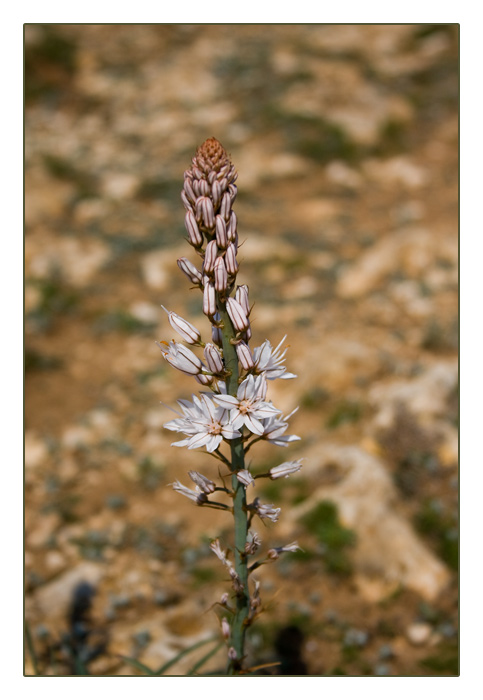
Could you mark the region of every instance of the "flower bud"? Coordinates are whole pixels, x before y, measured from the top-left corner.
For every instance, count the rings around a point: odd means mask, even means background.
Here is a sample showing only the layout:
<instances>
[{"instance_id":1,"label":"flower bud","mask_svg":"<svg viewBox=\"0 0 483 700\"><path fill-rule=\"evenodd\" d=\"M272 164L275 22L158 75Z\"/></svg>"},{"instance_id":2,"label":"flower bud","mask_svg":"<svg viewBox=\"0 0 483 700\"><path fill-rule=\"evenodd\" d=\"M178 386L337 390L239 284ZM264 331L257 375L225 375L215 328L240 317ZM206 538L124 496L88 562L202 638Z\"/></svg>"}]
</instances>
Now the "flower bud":
<instances>
[{"instance_id":1,"label":"flower bud","mask_svg":"<svg viewBox=\"0 0 483 700\"><path fill-rule=\"evenodd\" d=\"M249 297L248 296L249 290L247 285L241 285L237 287L235 295L235 299L239 302L243 309L248 319L250 313Z\"/></svg>"},{"instance_id":2,"label":"flower bud","mask_svg":"<svg viewBox=\"0 0 483 700\"><path fill-rule=\"evenodd\" d=\"M224 367L220 352L216 346L211 343L207 343L204 349L204 354L208 368L212 372L215 374L220 374L224 372Z\"/></svg>"},{"instance_id":3,"label":"flower bud","mask_svg":"<svg viewBox=\"0 0 483 700\"><path fill-rule=\"evenodd\" d=\"M227 228L227 234L229 242L235 242L237 235L237 218L236 214L233 210L231 213L229 222Z\"/></svg>"},{"instance_id":4,"label":"flower bud","mask_svg":"<svg viewBox=\"0 0 483 700\"><path fill-rule=\"evenodd\" d=\"M203 313L211 320L216 312L216 294L214 285L209 281L205 283L203 294Z\"/></svg>"},{"instance_id":5,"label":"flower bud","mask_svg":"<svg viewBox=\"0 0 483 700\"><path fill-rule=\"evenodd\" d=\"M243 309L241 305L233 297L229 297L226 302L226 306L228 314L233 324L234 329L238 332L242 332L246 330L249 326L249 322Z\"/></svg>"},{"instance_id":6,"label":"flower bud","mask_svg":"<svg viewBox=\"0 0 483 700\"><path fill-rule=\"evenodd\" d=\"M200 342L201 338L201 334L193 325L175 313L168 311L162 304L161 307L168 315L169 321L174 330L176 330L183 338L187 342L191 344L196 344Z\"/></svg>"},{"instance_id":7,"label":"flower bud","mask_svg":"<svg viewBox=\"0 0 483 700\"><path fill-rule=\"evenodd\" d=\"M229 275L234 276L237 274L239 267L236 258L236 249L234 243L230 243L227 248L225 255L225 264L227 271Z\"/></svg>"},{"instance_id":8,"label":"flower bud","mask_svg":"<svg viewBox=\"0 0 483 700\"><path fill-rule=\"evenodd\" d=\"M228 244L227 228L226 224L222 216L218 215L215 217L216 239L219 248L225 250Z\"/></svg>"},{"instance_id":9,"label":"flower bud","mask_svg":"<svg viewBox=\"0 0 483 700\"><path fill-rule=\"evenodd\" d=\"M222 198L220 208L220 215L225 219L223 220L228 221L230 217L231 207L231 198L229 193L225 191Z\"/></svg>"},{"instance_id":10,"label":"flower bud","mask_svg":"<svg viewBox=\"0 0 483 700\"><path fill-rule=\"evenodd\" d=\"M189 238L189 242L193 247L197 248L201 247L203 240L202 236L199 230L197 225L196 218L191 209L186 212L185 219L185 226L187 230Z\"/></svg>"},{"instance_id":11,"label":"flower bud","mask_svg":"<svg viewBox=\"0 0 483 700\"><path fill-rule=\"evenodd\" d=\"M225 640L229 639L231 632L230 626L226 618L223 618L221 622L221 626L222 636L223 636Z\"/></svg>"},{"instance_id":12,"label":"flower bud","mask_svg":"<svg viewBox=\"0 0 483 700\"><path fill-rule=\"evenodd\" d=\"M236 344L236 350L239 362L242 367L246 372L252 369L254 365L254 361L249 347L244 341L240 341L240 342Z\"/></svg>"},{"instance_id":13,"label":"flower bud","mask_svg":"<svg viewBox=\"0 0 483 700\"><path fill-rule=\"evenodd\" d=\"M226 291L228 283L227 271L222 257L218 257L215 263L214 269L215 287L216 291L223 293Z\"/></svg>"},{"instance_id":14,"label":"flower bud","mask_svg":"<svg viewBox=\"0 0 483 700\"><path fill-rule=\"evenodd\" d=\"M184 184L184 190L188 198L192 204L194 204L196 200L196 196L193 190L192 185L192 181L189 177L185 177Z\"/></svg>"},{"instance_id":15,"label":"flower bud","mask_svg":"<svg viewBox=\"0 0 483 700\"><path fill-rule=\"evenodd\" d=\"M212 193L213 203L216 210L221 200L222 195L224 191L220 181L218 179L214 179L212 186Z\"/></svg>"},{"instance_id":16,"label":"flower bud","mask_svg":"<svg viewBox=\"0 0 483 700\"><path fill-rule=\"evenodd\" d=\"M206 196L200 196L196 201L196 219L202 223L206 229L211 229L214 227L214 212L212 200Z\"/></svg>"},{"instance_id":17,"label":"flower bud","mask_svg":"<svg viewBox=\"0 0 483 700\"><path fill-rule=\"evenodd\" d=\"M203 272L207 275L211 275L212 271L213 273L215 263L217 259L218 253L218 249L216 240L211 240L206 247L203 268Z\"/></svg>"},{"instance_id":18,"label":"flower bud","mask_svg":"<svg viewBox=\"0 0 483 700\"><path fill-rule=\"evenodd\" d=\"M202 278L202 276L199 270L187 259L187 258L183 257L177 260L178 265L181 270L188 278L193 284L200 285Z\"/></svg>"}]
</instances>

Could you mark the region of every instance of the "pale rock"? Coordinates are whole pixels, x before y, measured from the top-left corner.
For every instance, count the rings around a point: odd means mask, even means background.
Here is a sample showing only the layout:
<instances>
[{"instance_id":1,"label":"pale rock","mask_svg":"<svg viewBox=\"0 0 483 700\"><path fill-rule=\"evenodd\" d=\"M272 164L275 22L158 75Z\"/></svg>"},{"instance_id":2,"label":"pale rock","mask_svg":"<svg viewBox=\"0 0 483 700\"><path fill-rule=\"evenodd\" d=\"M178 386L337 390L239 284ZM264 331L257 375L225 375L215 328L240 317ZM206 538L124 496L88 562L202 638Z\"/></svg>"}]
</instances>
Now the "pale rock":
<instances>
[{"instance_id":1,"label":"pale rock","mask_svg":"<svg viewBox=\"0 0 483 700\"><path fill-rule=\"evenodd\" d=\"M34 470L43 464L48 457L48 450L44 440L38 436L34 431L28 431L25 433L24 452L24 461L26 470Z\"/></svg>"},{"instance_id":2,"label":"pale rock","mask_svg":"<svg viewBox=\"0 0 483 700\"><path fill-rule=\"evenodd\" d=\"M144 323L154 324L160 321L160 312L158 307L145 301L138 301L132 303L129 307L130 314L138 320Z\"/></svg>"},{"instance_id":3,"label":"pale rock","mask_svg":"<svg viewBox=\"0 0 483 700\"><path fill-rule=\"evenodd\" d=\"M64 569L67 565L66 559L60 552L55 550L51 550L46 553L45 558L45 564L48 570L53 574L57 574Z\"/></svg>"},{"instance_id":4,"label":"pale rock","mask_svg":"<svg viewBox=\"0 0 483 700\"><path fill-rule=\"evenodd\" d=\"M343 269L337 283L337 294L343 298L357 298L378 288L387 276L399 270L403 270L410 276L420 276L425 274L428 268L432 266L436 257L442 253L442 242L437 233L420 227L408 227L389 234L373 245L352 264Z\"/></svg>"},{"instance_id":5,"label":"pale rock","mask_svg":"<svg viewBox=\"0 0 483 700\"><path fill-rule=\"evenodd\" d=\"M60 516L56 513L52 512L39 516L34 522L34 527L33 529L29 519L27 520L25 529L26 543L29 548L34 549L41 549L46 545L60 524Z\"/></svg>"},{"instance_id":6,"label":"pale rock","mask_svg":"<svg viewBox=\"0 0 483 700\"><path fill-rule=\"evenodd\" d=\"M380 460L356 446L343 447L332 444L317 448L311 455L305 455L304 470L307 475L322 475L329 465L340 465L341 477L333 482L315 488L311 496L301 504L286 513L287 528L294 527L296 522L323 500L333 501L337 505L341 524L354 530L357 536L357 541L352 554L356 575L381 580L380 593L383 598L391 584L398 584L413 590L428 601L434 600L450 581L450 575L446 567L419 539L408 522L395 510L396 495L389 473ZM374 584L368 593L371 600L378 593ZM360 588L362 595L365 589L363 584Z\"/></svg>"},{"instance_id":7,"label":"pale rock","mask_svg":"<svg viewBox=\"0 0 483 700\"><path fill-rule=\"evenodd\" d=\"M57 270L61 271L63 279L74 286L83 286L87 284L109 259L110 253L108 246L100 241L85 237L75 237L63 238L47 236L41 236L27 240L26 245L26 274L32 277L41 278L48 278Z\"/></svg>"},{"instance_id":8,"label":"pale rock","mask_svg":"<svg viewBox=\"0 0 483 700\"><path fill-rule=\"evenodd\" d=\"M104 195L109 198L117 201L120 200L124 200L133 197L140 184L139 177L128 173L109 173L104 176L101 183L101 188Z\"/></svg>"},{"instance_id":9,"label":"pale rock","mask_svg":"<svg viewBox=\"0 0 483 700\"><path fill-rule=\"evenodd\" d=\"M413 162L409 156L402 155L393 157L385 160L379 159L371 159L366 161L363 167L366 174L369 178L383 185L399 185L405 186L411 189L417 189L426 185L429 181L429 175L425 168Z\"/></svg>"},{"instance_id":10,"label":"pale rock","mask_svg":"<svg viewBox=\"0 0 483 700\"><path fill-rule=\"evenodd\" d=\"M33 595L36 605L45 618L66 612L71 600L72 594L76 586L82 582L86 582L96 587L101 580L104 574L104 566L91 562L81 562L76 566L51 582L38 588Z\"/></svg>"},{"instance_id":11,"label":"pale rock","mask_svg":"<svg viewBox=\"0 0 483 700\"><path fill-rule=\"evenodd\" d=\"M356 189L360 187L363 181L363 179L359 173L342 161L336 160L329 163L325 170L325 173L329 181L337 185L341 185L349 189Z\"/></svg>"},{"instance_id":12,"label":"pale rock","mask_svg":"<svg viewBox=\"0 0 483 700\"><path fill-rule=\"evenodd\" d=\"M180 250L177 248L152 251L144 255L141 260L141 270L142 276L148 287L157 290L164 290L168 288L169 283L171 276L177 275L179 271L176 260L180 255Z\"/></svg>"},{"instance_id":13,"label":"pale rock","mask_svg":"<svg viewBox=\"0 0 483 700\"><path fill-rule=\"evenodd\" d=\"M407 638L413 646L418 646L426 644L430 639L432 631L432 627L427 623L421 622L417 622L419 623L414 623L408 626L406 630L406 634Z\"/></svg>"},{"instance_id":14,"label":"pale rock","mask_svg":"<svg viewBox=\"0 0 483 700\"><path fill-rule=\"evenodd\" d=\"M378 428L387 428L393 425L399 407L403 406L409 412L424 422L429 420L434 421L435 418L446 418L448 410L448 402L457 385L458 379L458 359L435 362L420 375L411 379L399 379L374 385L369 392L369 402L376 411L373 423Z\"/></svg>"}]
</instances>

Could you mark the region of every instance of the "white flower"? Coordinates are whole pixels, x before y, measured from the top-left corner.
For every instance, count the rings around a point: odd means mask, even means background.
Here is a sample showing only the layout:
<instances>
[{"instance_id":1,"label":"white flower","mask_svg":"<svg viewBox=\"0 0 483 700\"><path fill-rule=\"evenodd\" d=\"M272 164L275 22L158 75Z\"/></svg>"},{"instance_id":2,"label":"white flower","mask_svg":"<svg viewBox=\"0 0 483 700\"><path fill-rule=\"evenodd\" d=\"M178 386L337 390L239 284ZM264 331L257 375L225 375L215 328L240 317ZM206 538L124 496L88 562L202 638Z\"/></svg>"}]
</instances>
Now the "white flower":
<instances>
[{"instance_id":1,"label":"white flower","mask_svg":"<svg viewBox=\"0 0 483 700\"><path fill-rule=\"evenodd\" d=\"M284 336L277 347L273 350L270 342L267 339L261 346L254 349L253 354L254 362L257 373L264 372L269 380L280 378L285 379L294 378L298 376L286 371L285 367L280 364L285 358L287 348L280 352L280 347L287 337Z\"/></svg>"},{"instance_id":2,"label":"white flower","mask_svg":"<svg viewBox=\"0 0 483 700\"><path fill-rule=\"evenodd\" d=\"M244 470L239 470L236 474L236 476L238 481L246 486L248 486L255 483L255 481L248 469L242 469Z\"/></svg>"},{"instance_id":3,"label":"white flower","mask_svg":"<svg viewBox=\"0 0 483 700\"><path fill-rule=\"evenodd\" d=\"M253 433L259 435L263 435L264 431L264 426L261 422L262 419L273 417L281 412L270 403L265 401L267 386L266 380L264 374L257 377L250 375L239 386L236 397L226 394L220 394L213 397L214 401L220 406L226 409L231 409L230 414L230 419L233 427L237 429L244 425Z\"/></svg>"},{"instance_id":4,"label":"white flower","mask_svg":"<svg viewBox=\"0 0 483 700\"><path fill-rule=\"evenodd\" d=\"M232 567L232 563L227 559L227 551L222 551L220 543L218 538L210 543L210 548L213 552L224 565L230 568Z\"/></svg>"},{"instance_id":5,"label":"white flower","mask_svg":"<svg viewBox=\"0 0 483 700\"><path fill-rule=\"evenodd\" d=\"M293 542L289 544L281 547L269 549L267 553L268 558L273 559L278 559L280 554L284 552L291 552L302 551L300 547L297 542Z\"/></svg>"},{"instance_id":6,"label":"white flower","mask_svg":"<svg viewBox=\"0 0 483 700\"><path fill-rule=\"evenodd\" d=\"M186 374L193 375L199 374L203 370L203 365L197 356L190 350L181 344L173 341L169 343L163 342L164 343L158 344L165 360L174 367Z\"/></svg>"},{"instance_id":7,"label":"white flower","mask_svg":"<svg viewBox=\"0 0 483 700\"><path fill-rule=\"evenodd\" d=\"M188 436L180 441L171 444L174 446L187 446L189 450L205 446L208 452L212 452L216 450L223 439L230 440L242 434L233 426L228 410L214 404L211 398L206 394L201 394L200 397L193 396L193 403L185 400L178 400L184 414L178 413L181 417L168 422L163 426L169 430L183 433Z\"/></svg>"},{"instance_id":8,"label":"white flower","mask_svg":"<svg viewBox=\"0 0 483 700\"><path fill-rule=\"evenodd\" d=\"M193 482L197 485L202 492L208 494L215 492L216 485L213 481L196 471L189 471L188 474Z\"/></svg>"},{"instance_id":9,"label":"white flower","mask_svg":"<svg viewBox=\"0 0 483 700\"><path fill-rule=\"evenodd\" d=\"M285 446L294 441L300 440L300 437L296 435L290 435L284 436L283 434L286 430L288 426L288 420L298 409L297 407L292 413L285 417L275 416L263 420L263 432L262 437L271 443L278 446Z\"/></svg>"},{"instance_id":10,"label":"white flower","mask_svg":"<svg viewBox=\"0 0 483 700\"><path fill-rule=\"evenodd\" d=\"M276 522L278 518L282 508L274 508L274 504L260 504L258 496L254 501L248 508L251 510L255 510L261 519L265 518L269 519L273 522Z\"/></svg>"},{"instance_id":11,"label":"white flower","mask_svg":"<svg viewBox=\"0 0 483 700\"><path fill-rule=\"evenodd\" d=\"M193 490L186 487L177 480L172 484L174 490L178 492L192 500L199 505L201 505L207 501L207 497L205 493L200 490L197 485L196 490Z\"/></svg>"},{"instance_id":12,"label":"white flower","mask_svg":"<svg viewBox=\"0 0 483 700\"><path fill-rule=\"evenodd\" d=\"M272 480L285 477L286 478L291 474L297 472L301 469L301 459L296 461L291 461L285 462L276 467L270 469L269 473Z\"/></svg>"}]
</instances>

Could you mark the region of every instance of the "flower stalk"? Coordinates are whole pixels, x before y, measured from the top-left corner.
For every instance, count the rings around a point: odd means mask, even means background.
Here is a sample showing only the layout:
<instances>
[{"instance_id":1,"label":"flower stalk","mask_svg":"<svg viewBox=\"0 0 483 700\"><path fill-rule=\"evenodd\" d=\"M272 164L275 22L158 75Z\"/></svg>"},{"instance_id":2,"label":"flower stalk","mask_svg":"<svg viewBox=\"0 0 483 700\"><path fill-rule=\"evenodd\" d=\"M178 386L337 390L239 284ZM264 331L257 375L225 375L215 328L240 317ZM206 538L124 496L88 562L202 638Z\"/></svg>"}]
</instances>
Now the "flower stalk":
<instances>
[{"instance_id":1,"label":"flower stalk","mask_svg":"<svg viewBox=\"0 0 483 700\"><path fill-rule=\"evenodd\" d=\"M284 448L299 437L285 434L290 416L284 417L267 397L268 381L295 377L282 366L286 350L282 348L285 336L274 351L268 340L252 350L249 345L251 337L250 306L247 285L236 285L239 266L237 258L238 243L237 218L232 208L237 192L235 182L237 174L225 150L216 139L212 138L202 143L185 174L181 198L186 210L185 221L187 240L201 260L200 268L184 257L178 260L178 266L194 287L202 292L201 307L211 325L211 342L204 343L199 330L176 313L165 308L171 326L191 348L174 341L158 343L165 360L175 369L194 378L202 386L199 395L193 395L193 401L179 400L178 417L165 424L166 429L185 435L172 446L203 449L227 468L231 483L231 490L219 471L222 485L217 485L214 478L193 470L188 473L196 488L188 488L177 480L172 485L174 490L201 507L210 507L233 515L233 547L225 551L218 540L212 542L211 549L228 571L233 591L231 601L226 593L220 602L224 615L220 622L221 631L227 645L227 674L234 675L245 672L247 630L261 611L260 582L250 579L251 572L265 564L277 559L281 553L297 551L297 543L270 548L266 556L250 563L261 544L260 536L251 529L254 520L277 522L280 512L273 504L263 504L257 496L249 504L246 489L253 489L258 479L285 478L301 469L300 462L286 462L266 473L253 474L246 466L246 453L261 440ZM232 502L226 503L212 499L215 494ZM203 360L195 353L203 351ZM233 562L228 558L233 553Z\"/></svg>"}]
</instances>

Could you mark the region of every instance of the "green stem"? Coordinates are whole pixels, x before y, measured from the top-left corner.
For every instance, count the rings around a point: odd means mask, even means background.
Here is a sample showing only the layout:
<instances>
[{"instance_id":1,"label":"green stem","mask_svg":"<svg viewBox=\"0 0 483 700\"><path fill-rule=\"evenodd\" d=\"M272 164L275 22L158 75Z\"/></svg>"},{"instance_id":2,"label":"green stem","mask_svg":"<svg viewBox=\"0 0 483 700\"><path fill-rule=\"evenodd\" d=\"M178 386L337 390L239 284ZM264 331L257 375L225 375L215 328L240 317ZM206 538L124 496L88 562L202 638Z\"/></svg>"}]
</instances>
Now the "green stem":
<instances>
[{"instance_id":1,"label":"green stem","mask_svg":"<svg viewBox=\"0 0 483 700\"><path fill-rule=\"evenodd\" d=\"M233 676L240 668L244 655L245 636L249 609L249 598L247 558L244 550L247 539L248 528L246 494L245 486L236 478L236 472L245 468L245 454L243 439L239 437L230 441L233 499L233 507L235 531L234 553L235 563L235 570L244 589L237 594L236 608L233 618L231 628L230 646L236 650L236 662L229 662L228 673ZM233 396L237 395L239 378L238 359L235 346L230 342L236 335L224 303L218 300L218 307L223 325L222 331L224 360L226 370L230 373L226 381L227 393Z\"/></svg>"}]
</instances>

